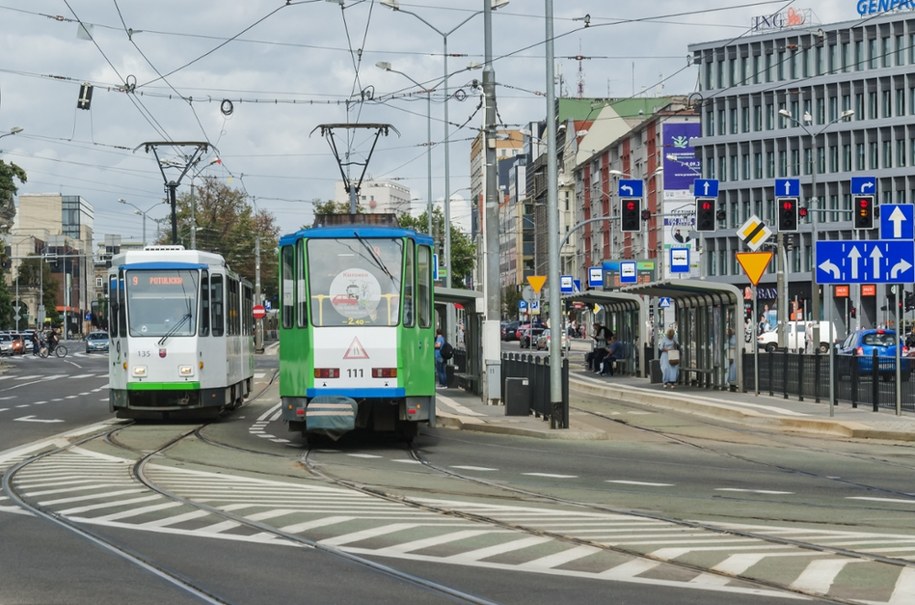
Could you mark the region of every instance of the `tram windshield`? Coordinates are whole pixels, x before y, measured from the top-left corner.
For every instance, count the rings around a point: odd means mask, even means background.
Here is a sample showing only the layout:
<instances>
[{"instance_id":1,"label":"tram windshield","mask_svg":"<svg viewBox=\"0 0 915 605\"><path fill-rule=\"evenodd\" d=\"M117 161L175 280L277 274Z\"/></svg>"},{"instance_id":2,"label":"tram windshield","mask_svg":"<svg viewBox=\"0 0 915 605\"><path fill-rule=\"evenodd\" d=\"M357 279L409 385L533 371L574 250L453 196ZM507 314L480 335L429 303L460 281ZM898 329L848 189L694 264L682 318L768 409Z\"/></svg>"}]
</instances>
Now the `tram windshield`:
<instances>
[{"instance_id":1,"label":"tram windshield","mask_svg":"<svg viewBox=\"0 0 915 605\"><path fill-rule=\"evenodd\" d=\"M130 336L150 336L171 337L192 336L196 333L197 317L197 301L199 290L199 272L194 270L137 270L126 272L127 319Z\"/></svg>"},{"instance_id":2,"label":"tram windshield","mask_svg":"<svg viewBox=\"0 0 915 605\"><path fill-rule=\"evenodd\" d=\"M311 299L311 321L314 326L362 326L366 325L383 326L393 326L398 324L400 313L401 272L403 253L403 241L394 239L362 238L357 237L352 239L313 239L308 241L308 274Z\"/></svg>"}]
</instances>

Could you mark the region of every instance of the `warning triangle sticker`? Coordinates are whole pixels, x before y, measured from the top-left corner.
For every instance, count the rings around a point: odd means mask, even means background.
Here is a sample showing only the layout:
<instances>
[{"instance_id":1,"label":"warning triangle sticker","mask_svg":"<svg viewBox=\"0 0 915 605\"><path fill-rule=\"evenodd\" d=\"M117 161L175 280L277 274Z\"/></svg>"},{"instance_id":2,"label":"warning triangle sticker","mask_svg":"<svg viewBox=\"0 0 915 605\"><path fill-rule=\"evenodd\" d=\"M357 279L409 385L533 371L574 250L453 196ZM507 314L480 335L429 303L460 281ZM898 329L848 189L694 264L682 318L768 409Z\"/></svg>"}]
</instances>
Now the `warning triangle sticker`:
<instances>
[{"instance_id":1,"label":"warning triangle sticker","mask_svg":"<svg viewBox=\"0 0 915 605\"><path fill-rule=\"evenodd\" d=\"M342 359L369 359L369 356L359 340L358 337L354 337L353 341L349 346Z\"/></svg>"},{"instance_id":2,"label":"warning triangle sticker","mask_svg":"<svg viewBox=\"0 0 915 605\"><path fill-rule=\"evenodd\" d=\"M755 286L757 285L769 263L773 255L771 251L763 252L740 252L736 253L736 258L751 282Z\"/></svg>"}]
</instances>

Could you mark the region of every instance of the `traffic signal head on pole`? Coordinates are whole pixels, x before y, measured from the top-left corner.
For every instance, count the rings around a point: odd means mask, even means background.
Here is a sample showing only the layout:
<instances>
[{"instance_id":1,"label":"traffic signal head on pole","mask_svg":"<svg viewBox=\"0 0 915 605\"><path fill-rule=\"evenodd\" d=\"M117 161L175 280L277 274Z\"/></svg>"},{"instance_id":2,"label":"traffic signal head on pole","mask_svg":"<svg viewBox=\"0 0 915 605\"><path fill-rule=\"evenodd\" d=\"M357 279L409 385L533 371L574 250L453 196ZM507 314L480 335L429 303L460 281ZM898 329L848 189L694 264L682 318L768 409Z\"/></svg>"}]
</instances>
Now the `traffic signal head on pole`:
<instances>
[{"instance_id":1,"label":"traffic signal head on pole","mask_svg":"<svg viewBox=\"0 0 915 605\"><path fill-rule=\"evenodd\" d=\"M777 205L778 223L778 230L781 232L796 232L798 229L798 220L799 214L797 198L778 198L776 201Z\"/></svg>"},{"instance_id":2,"label":"traffic signal head on pole","mask_svg":"<svg viewBox=\"0 0 915 605\"><path fill-rule=\"evenodd\" d=\"M716 200L711 198L701 198L696 200L696 230L701 232L716 231Z\"/></svg>"},{"instance_id":3,"label":"traffic signal head on pole","mask_svg":"<svg viewBox=\"0 0 915 605\"><path fill-rule=\"evenodd\" d=\"M875 200L873 196L853 196L854 229L873 229L875 216L874 205Z\"/></svg>"},{"instance_id":4,"label":"traffic signal head on pole","mask_svg":"<svg viewBox=\"0 0 915 605\"><path fill-rule=\"evenodd\" d=\"M620 201L621 215L621 232L637 232L641 230L641 199L623 199Z\"/></svg>"}]
</instances>

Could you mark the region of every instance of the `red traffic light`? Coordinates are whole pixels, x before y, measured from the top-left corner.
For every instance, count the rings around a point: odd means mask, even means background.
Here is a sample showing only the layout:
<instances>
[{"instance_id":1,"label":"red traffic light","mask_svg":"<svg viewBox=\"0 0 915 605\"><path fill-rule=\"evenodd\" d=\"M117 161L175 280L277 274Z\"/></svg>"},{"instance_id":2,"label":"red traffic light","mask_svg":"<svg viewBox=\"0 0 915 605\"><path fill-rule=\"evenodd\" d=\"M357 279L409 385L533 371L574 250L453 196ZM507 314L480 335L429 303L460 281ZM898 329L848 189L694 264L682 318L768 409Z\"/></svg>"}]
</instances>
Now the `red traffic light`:
<instances>
[{"instance_id":1,"label":"red traffic light","mask_svg":"<svg viewBox=\"0 0 915 605\"><path fill-rule=\"evenodd\" d=\"M800 218L806 218L808 215L808 209L804 207L802 207L798 209L798 214Z\"/></svg>"}]
</instances>

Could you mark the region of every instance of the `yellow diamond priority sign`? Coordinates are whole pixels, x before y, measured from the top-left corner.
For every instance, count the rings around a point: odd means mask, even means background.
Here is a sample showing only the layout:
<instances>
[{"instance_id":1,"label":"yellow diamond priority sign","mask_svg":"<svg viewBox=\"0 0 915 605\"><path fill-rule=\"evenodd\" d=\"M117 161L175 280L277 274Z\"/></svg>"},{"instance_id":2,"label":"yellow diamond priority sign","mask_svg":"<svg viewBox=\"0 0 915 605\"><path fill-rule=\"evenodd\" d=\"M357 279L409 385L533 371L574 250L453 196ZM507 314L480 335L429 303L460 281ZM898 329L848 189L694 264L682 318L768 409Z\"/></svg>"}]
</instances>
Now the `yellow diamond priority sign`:
<instances>
[{"instance_id":1,"label":"yellow diamond priority sign","mask_svg":"<svg viewBox=\"0 0 915 605\"><path fill-rule=\"evenodd\" d=\"M740 252L736 253L736 258L747 276L753 285L756 286L761 278L773 255L771 251L763 252Z\"/></svg>"},{"instance_id":2,"label":"yellow diamond priority sign","mask_svg":"<svg viewBox=\"0 0 915 605\"><path fill-rule=\"evenodd\" d=\"M527 281L536 294L540 293L544 284L545 284L547 277L542 275L532 275L527 277Z\"/></svg>"},{"instance_id":3,"label":"yellow diamond priority sign","mask_svg":"<svg viewBox=\"0 0 915 605\"><path fill-rule=\"evenodd\" d=\"M765 241L772 237L772 232L758 216L752 215L737 231L737 236L751 249L755 251L759 249Z\"/></svg>"}]
</instances>

